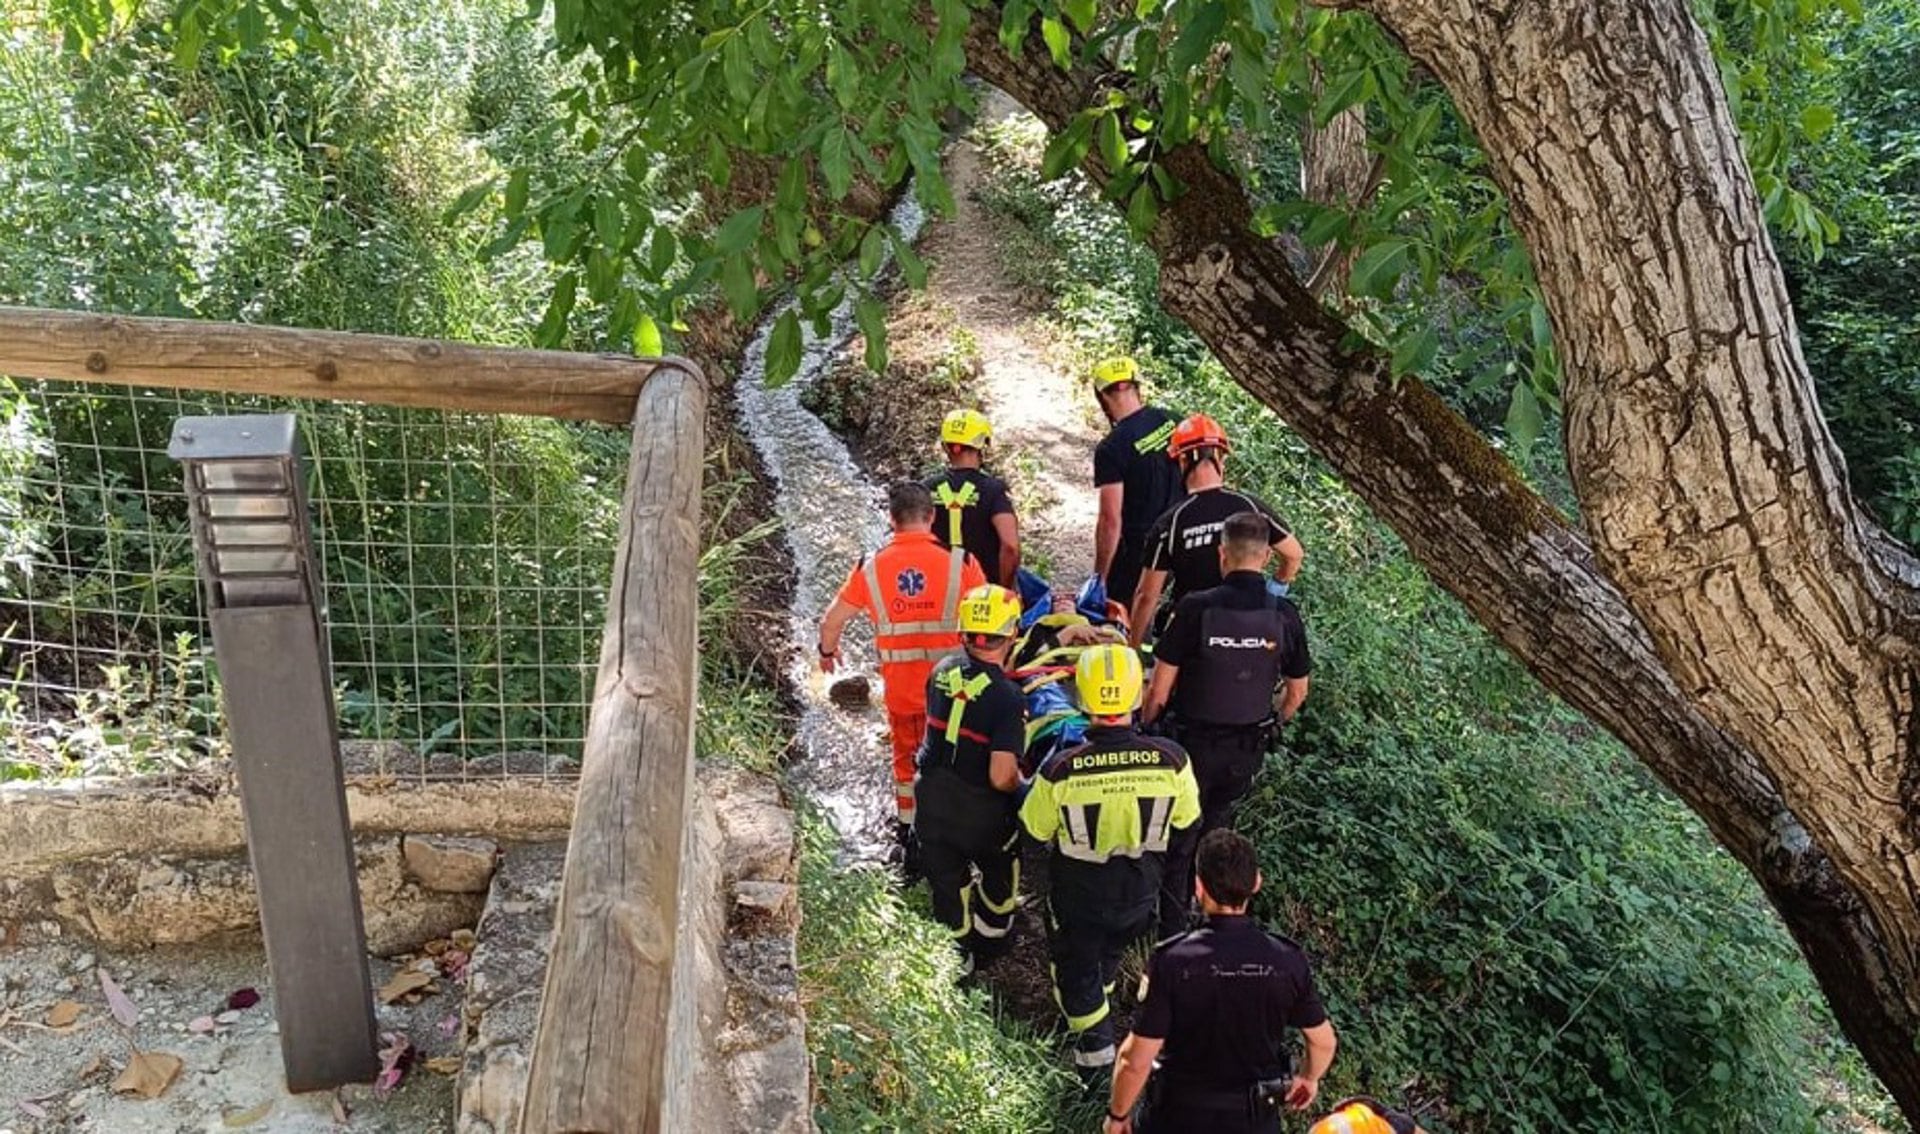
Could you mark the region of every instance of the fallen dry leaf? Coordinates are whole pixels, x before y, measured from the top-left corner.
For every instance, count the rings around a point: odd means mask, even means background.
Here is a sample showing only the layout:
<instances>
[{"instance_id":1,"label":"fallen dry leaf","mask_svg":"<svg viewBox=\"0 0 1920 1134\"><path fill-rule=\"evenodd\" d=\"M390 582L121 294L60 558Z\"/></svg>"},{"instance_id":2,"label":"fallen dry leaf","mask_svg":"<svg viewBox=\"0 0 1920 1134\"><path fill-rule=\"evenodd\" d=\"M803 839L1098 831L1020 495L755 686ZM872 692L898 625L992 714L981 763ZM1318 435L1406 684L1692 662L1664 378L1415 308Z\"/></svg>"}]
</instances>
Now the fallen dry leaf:
<instances>
[{"instance_id":1,"label":"fallen dry leaf","mask_svg":"<svg viewBox=\"0 0 1920 1134\"><path fill-rule=\"evenodd\" d=\"M63 999L55 1003L48 1012L44 1020L48 1026L57 1029L69 1027L77 1021L82 1012L82 1005L75 1001Z\"/></svg>"},{"instance_id":2,"label":"fallen dry leaf","mask_svg":"<svg viewBox=\"0 0 1920 1134\"><path fill-rule=\"evenodd\" d=\"M98 980L113 1015L122 1026L132 1030L137 1024L139 1010L103 967L96 970Z\"/></svg>"},{"instance_id":3,"label":"fallen dry leaf","mask_svg":"<svg viewBox=\"0 0 1920 1134\"><path fill-rule=\"evenodd\" d=\"M274 1100L268 1099L252 1107L223 1113L222 1118L222 1125L227 1128L239 1128L251 1126L267 1116L273 1110Z\"/></svg>"},{"instance_id":4,"label":"fallen dry leaf","mask_svg":"<svg viewBox=\"0 0 1920 1134\"><path fill-rule=\"evenodd\" d=\"M333 1120L336 1125L344 1126L348 1123L350 1114L349 1109L336 1092L330 1099Z\"/></svg>"},{"instance_id":5,"label":"fallen dry leaf","mask_svg":"<svg viewBox=\"0 0 1920 1134\"><path fill-rule=\"evenodd\" d=\"M230 994L226 1002L226 1009L236 1011L248 1009L260 1003L261 995L256 989L249 987L236 990Z\"/></svg>"},{"instance_id":6,"label":"fallen dry leaf","mask_svg":"<svg viewBox=\"0 0 1920 1134\"><path fill-rule=\"evenodd\" d=\"M105 1060L104 1056L96 1052L89 1061L78 1073L77 1077L84 1081L104 1069L105 1065Z\"/></svg>"},{"instance_id":7,"label":"fallen dry leaf","mask_svg":"<svg viewBox=\"0 0 1920 1134\"><path fill-rule=\"evenodd\" d=\"M383 1097L393 1091L399 1084L419 1054L407 1036L400 1033L381 1033L381 1039L387 1044L378 1053L382 1066L374 1084L375 1095Z\"/></svg>"},{"instance_id":8,"label":"fallen dry leaf","mask_svg":"<svg viewBox=\"0 0 1920 1134\"><path fill-rule=\"evenodd\" d=\"M27 1099L17 1100L16 1105L21 1111L38 1120L45 1120L50 1117L49 1112L35 1101Z\"/></svg>"},{"instance_id":9,"label":"fallen dry leaf","mask_svg":"<svg viewBox=\"0 0 1920 1134\"><path fill-rule=\"evenodd\" d=\"M437 957L452 947L452 943L446 939L436 939L426 943L423 947L423 952L429 956Z\"/></svg>"},{"instance_id":10,"label":"fallen dry leaf","mask_svg":"<svg viewBox=\"0 0 1920 1134\"><path fill-rule=\"evenodd\" d=\"M438 1074L451 1075L458 1073L462 1064L462 1057L450 1055L432 1058L426 1061L425 1065L427 1069Z\"/></svg>"},{"instance_id":11,"label":"fallen dry leaf","mask_svg":"<svg viewBox=\"0 0 1920 1134\"><path fill-rule=\"evenodd\" d=\"M190 1020L186 1026L188 1031L192 1034L205 1034L213 1031L217 1025L214 1018L210 1016L201 1016Z\"/></svg>"},{"instance_id":12,"label":"fallen dry leaf","mask_svg":"<svg viewBox=\"0 0 1920 1134\"><path fill-rule=\"evenodd\" d=\"M378 994L382 1003L391 1004L409 994L425 988L433 983L434 975L413 970L404 970L397 973L380 989Z\"/></svg>"},{"instance_id":13,"label":"fallen dry leaf","mask_svg":"<svg viewBox=\"0 0 1920 1134\"><path fill-rule=\"evenodd\" d=\"M476 936L472 930L460 929L454 931L449 937L454 946L470 953L477 941Z\"/></svg>"},{"instance_id":14,"label":"fallen dry leaf","mask_svg":"<svg viewBox=\"0 0 1920 1134\"><path fill-rule=\"evenodd\" d=\"M183 1063L178 1057L165 1053L136 1051L125 1068L111 1086L115 1093L136 1094L150 1100L162 1096L181 1071Z\"/></svg>"}]
</instances>

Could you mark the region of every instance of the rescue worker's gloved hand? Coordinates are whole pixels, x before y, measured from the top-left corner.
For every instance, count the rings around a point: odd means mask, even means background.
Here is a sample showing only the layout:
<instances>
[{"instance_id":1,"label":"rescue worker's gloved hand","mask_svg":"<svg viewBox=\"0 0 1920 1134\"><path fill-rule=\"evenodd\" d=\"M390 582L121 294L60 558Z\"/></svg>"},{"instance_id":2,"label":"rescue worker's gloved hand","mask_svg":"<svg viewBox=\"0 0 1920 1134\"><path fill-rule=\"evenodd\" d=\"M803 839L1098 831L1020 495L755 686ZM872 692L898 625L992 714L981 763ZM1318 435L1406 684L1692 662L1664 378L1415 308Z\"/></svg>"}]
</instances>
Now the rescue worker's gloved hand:
<instances>
[{"instance_id":1,"label":"rescue worker's gloved hand","mask_svg":"<svg viewBox=\"0 0 1920 1134\"><path fill-rule=\"evenodd\" d=\"M1267 592L1276 597L1287 597L1290 592L1291 583L1275 579L1268 579L1266 586Z\"/></svg>"}]
</instances>

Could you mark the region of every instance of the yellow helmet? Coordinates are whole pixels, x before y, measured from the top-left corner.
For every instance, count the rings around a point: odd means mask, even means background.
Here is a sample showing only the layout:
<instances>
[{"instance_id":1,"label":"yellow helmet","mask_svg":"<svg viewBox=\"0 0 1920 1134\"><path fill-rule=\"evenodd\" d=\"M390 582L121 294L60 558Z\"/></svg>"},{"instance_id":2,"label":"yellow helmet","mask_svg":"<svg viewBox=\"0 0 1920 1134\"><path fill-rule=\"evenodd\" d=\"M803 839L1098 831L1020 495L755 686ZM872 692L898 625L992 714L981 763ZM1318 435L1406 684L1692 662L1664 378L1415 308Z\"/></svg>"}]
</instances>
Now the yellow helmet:
<instances>
[{"instance_id":1,"label":"yellow helmet","mask_svg":"<svg viewBox=\"0 0 1920 1134\"><path fill-rule=\"evenodd\" d=\"M1100 361L1093 367L1092 374L1094 391L1099 393L1114 385L1139 381L1139 367L1133 358L1125 356L1117 356Z\"/></svg>"},{"instance_id":2,"label":"yellow helmet","mask_svg":"<svg viewBox=\"0 0 1920 1134\"><path fill-rule=\"evenodd\" d=\"M1009 637L1016 633L1022 609L1019 599L1012 591L998 585L986 584L971 589L962 596L958 610L958 628L964 634Z\"/></svg>"},{"instance_id":3,"label":"yellow helmet","mask_svg":"<svg viewBox=\"0 0 1920 1134\"><path fill-rule=\"evenodd\" d=\"M1089 715L1115 717L1131 713L1140 704L1143 682L1143 671L1138 655L1130 646L1119 644L1103 644L1087 648L1081 653L1075 668L1075 685L1083 708Z\"/></svg>"},{"instance_id":4,"label":"yellow helmet","mask_svg":"<svg viewBox=\"0 0 1920 1134\"><path fill-rule=\"evenodd\" d=\"M991 442L992 432L990 423L984 414L972 409L956 409L946 415L941 426L940 439L942 445L952 444L980 448Z\"/></svg>"}]
</instances>

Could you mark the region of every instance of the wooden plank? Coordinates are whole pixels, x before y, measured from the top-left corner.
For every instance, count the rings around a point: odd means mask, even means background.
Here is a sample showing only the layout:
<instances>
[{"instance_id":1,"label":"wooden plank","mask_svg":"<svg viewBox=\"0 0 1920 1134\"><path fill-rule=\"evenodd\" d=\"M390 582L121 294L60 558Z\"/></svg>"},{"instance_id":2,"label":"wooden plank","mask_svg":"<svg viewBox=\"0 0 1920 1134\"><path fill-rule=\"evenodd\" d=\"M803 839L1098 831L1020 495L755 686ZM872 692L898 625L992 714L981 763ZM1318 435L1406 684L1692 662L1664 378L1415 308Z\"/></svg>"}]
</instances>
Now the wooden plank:
<instances>
[{"instance_id":1,"label":"wooden plank","mask_svg":"<svg viewBox=\"0 0 1920 1134\"><path fill-rule=\"evenodd\" d=\"M629 421L636 396L659 361L617 355L486 347L443 341L190 320L151 318L0 306L0 374L29 379L51 379L427 407L478 412L527 414L618 423Z\"/></svg>"},{"instance_id":2,"label":"wooden plank","mask_svg":"<svg viewBox=\"0 0 1920 1134\"><path fill-rule=\"evenodd\" d=\"M652 1134L673 1129L685 1103L679 1066L692 1039L672 1011L682 852L693 787L693 736L697 668L696 605L706 388L691 364L664 365L639 393L611 595L556 925L521 1127L524 1134Z\"/></svg>"},{"instance_id":3,"label":"wooden plank","mask_svg":"<svg viewBox=\"0 0 1920 1134\"><path fill-rule=\"evenodd\" d=\"M294 1093L373 1080L380 1067L373 998L330 683L314 609L308 605L216 609L210 613L272 981L287 1086Z\"/></svg>"}]
</instances>

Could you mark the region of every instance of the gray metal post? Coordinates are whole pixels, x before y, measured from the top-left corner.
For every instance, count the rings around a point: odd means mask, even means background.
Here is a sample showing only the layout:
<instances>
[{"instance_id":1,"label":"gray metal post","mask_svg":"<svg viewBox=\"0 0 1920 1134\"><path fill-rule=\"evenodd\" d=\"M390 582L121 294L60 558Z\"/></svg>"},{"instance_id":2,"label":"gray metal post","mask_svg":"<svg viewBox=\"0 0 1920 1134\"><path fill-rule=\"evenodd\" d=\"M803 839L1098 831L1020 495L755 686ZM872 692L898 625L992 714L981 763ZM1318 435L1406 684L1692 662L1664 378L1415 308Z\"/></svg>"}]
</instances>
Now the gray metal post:
<instances>
[{"instance_id":1,"label":"gray metal post","mask_svg":"<svg viewBox=\"0 0 1920 1134\"><path fill-rule=\"evenodd\" d=\"M205 591L259 900L289 1090L300 1092L371 1080L379 1070L377 1031L327 652L295 419L284 414L179 419L168 452L185 463L198 574Z\"/></svg>"}]
</instances>

